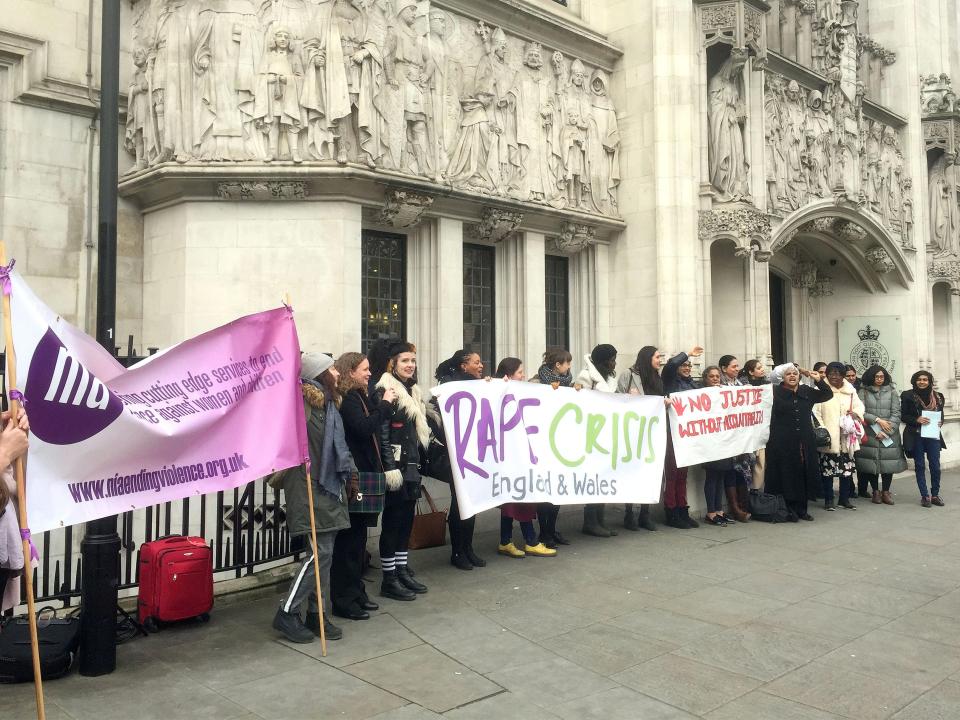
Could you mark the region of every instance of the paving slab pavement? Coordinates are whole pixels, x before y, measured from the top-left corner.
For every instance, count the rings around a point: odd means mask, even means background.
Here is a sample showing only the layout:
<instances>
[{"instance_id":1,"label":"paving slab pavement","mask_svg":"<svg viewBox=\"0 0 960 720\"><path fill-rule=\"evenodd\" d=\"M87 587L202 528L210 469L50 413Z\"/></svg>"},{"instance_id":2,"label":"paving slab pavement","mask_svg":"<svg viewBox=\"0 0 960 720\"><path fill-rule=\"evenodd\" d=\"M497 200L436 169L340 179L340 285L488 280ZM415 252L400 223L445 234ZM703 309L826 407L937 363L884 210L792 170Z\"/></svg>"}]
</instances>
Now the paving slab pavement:
<instances>
[{"instance_id":1,"label":"paving slab pavement","mask_svg":"<svg viewBox=\"0 0 960 720\"><path fill-rule=\"evenodd\" d=\"M210 624L185 623L119 646L117 672L97 679L72 675L46 684L47 717L53 720L193 720L292 719L459 720L620 720L833 720L955 720L960 717L960 491L960 472L944 477L945 508L921 508L911 477L897 478L895 507L858 502L858 511L812 509L815 522L772 526L754 522L732 527L628 532L603 540L578 533L580 508L563 508L560 525L573 543L554 558L509 559L496 555L494 534L479 533L474 544L490 565L467 573L448 565L449 547L413 552L410 561L431 591L407 604L376 598L376 570L370 574L370 595L382 604L370 621L335 620L345 632L322 659L318 642L302 646L284 641L269 626L280 595L215 607ZM34 718L32 685L0 687L0 717L7 720Z\"/></svg>"}]
</instances>

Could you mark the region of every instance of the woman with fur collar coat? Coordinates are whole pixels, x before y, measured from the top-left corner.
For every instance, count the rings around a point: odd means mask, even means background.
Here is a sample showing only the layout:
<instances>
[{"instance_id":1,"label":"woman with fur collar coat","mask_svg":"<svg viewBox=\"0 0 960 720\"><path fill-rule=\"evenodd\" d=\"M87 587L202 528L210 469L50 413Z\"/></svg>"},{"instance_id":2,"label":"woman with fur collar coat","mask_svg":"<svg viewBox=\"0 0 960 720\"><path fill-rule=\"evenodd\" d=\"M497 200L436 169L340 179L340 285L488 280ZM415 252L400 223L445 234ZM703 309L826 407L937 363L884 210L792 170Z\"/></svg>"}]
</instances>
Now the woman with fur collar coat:
<instances>
[{"instance_id":1,"label":"woman with fur collar coat","mask_svg":"<svg viewBox=\"0 0 960 720\"><path fill-rule=\"evenodd\" d=\"M420 457L429 445L431 434L427 421L426 406L417 382L416 346L408 342L394 339L378 341L371 349L369 356L372 373L371 380L379 390L393 389L397 395L394 414L389 423L384 446L385 454L392 456L397 469L387 472L387 487L379 544L382 573L381 596L409 602L429 589L414 578L414 574L408 565L408 548L417 502L421 494Z\"/></svg>"},{"instance_id":2,"label":"woman with fur collar coat","mask_svg":"<svg viewBox=\"0 0 960 720\"><path fill-rule=\"evenodd\" d=\"M337 373L330 356L318 353L304 353L301 357L301 379L311 471L312 507L316 531L316 560L319 570L326 639L336 640L342 637L342 630L329 620L332 607L330 587L331 565L336 535L341 530L350 526L347 498L348 486L356 475L356 467L345 440L342 420L338 412ZM281 602L273 621L273 627L294 643L309 643L320 633L316 576L313 569L314 559L311 551L293 578L289 591ZM283 490L286 502L286 523L290 536L309 537L311 529L311 508L305 468L302 464L277 474L276 481ZM305 625L300 616L304 603L308 605Z\"/></svg>"},{"instance_id":3,"label":"woman with fur collar coat","mask_svg":"<svg viewBox=\"0 0 960 720\"><path fill-rule=\"evenodd\" d=\"M575 380L575 386L603 392L617 393L617 377L615 371L616 365L617 351L614 346L607 344L599 344L584 359L584 367ZM584 505L582 533L589 535L606 538L617 535L616 531L605 525L605 505L597 503Z\"/></svg>"}]
</instances>

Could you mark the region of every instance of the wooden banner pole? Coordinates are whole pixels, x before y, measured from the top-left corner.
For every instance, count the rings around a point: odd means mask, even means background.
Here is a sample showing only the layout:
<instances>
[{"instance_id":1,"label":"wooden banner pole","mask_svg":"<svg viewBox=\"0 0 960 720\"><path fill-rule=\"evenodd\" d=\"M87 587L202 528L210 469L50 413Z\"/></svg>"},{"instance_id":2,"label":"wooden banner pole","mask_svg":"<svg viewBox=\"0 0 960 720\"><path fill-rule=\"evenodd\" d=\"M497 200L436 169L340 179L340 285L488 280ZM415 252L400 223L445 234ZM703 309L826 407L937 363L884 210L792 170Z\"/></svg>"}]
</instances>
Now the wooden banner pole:
<instances>
[{"instance_id":1,"label":"wooden banner pole","mask_svg":"<svg viewBox=\"0 0 960 720\"><path fill-rule=\"evenodd\" d=\"M314 507L312 481L309 462L304 465L306 479L311 535L312 548L314 560L314 570L316 590L318 601L318 616L322 656L327 657L327 651L322 590L320 576L316 524ZM291 301L289 293L284 293L284 305L292 309Z\"/></svg>"},{"instance_id":2,"label":"wooden banner pole","mask_svg":"<svg viewBox=\"0 0 960 720\"><path fill-rule=\"evenodd\" d=\"M326 657L327 653L323 604L323 598L320 577L316 527L311 476L309 463L305 465L311 534L312 547L314 560L314 570L317 596L318 600L318 614L322 657Z\"/></svg>"},{"instance_id":3,"label":"wooden banner pole","mask_svg":"<svg viewBox=\"0 0 960 720\"><path fill-rule=\"evenodd\" d=\"M38 720L45 720L45 712L39 651L38 633L34 597L33 569L31 559L31 545L28 536L23 538L24 569L28 610L29 633L30 633L37 714ZM4 328L6 347L6 373L8 396L11 389L17 389L16 366L16 357L13 338L10 295L2 294ZM14 466L17 491L18 511L21 531L28 529L24 457L22 456L15 460ZM16 420L20 407L20 401L10 396L9 403L11 417ZM0 265L7 267L5 243L0 239Z\"/></svg>"}]
</instances>

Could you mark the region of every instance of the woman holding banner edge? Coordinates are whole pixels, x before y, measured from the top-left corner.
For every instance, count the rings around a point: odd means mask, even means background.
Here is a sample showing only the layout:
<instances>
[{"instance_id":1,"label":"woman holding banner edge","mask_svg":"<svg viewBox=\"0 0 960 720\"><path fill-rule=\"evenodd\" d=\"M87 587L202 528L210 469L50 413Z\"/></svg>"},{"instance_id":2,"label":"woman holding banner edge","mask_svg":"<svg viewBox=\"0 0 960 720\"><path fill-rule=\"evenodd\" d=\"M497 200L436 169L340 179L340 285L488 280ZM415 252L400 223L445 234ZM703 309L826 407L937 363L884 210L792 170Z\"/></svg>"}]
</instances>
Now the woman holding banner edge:
<instances>
[{"instance_id":1,"label":"woman holding banner edge","mask_svg":"<svg viewBox=\"0 0 960 720\"><path fill-rule=\"evenodd\" d=\"M667 525L678 529L691 529L699 527L699 523L690 517L686 484L688 468L677 468L671 435L668 432L665 466L663 501ZM682 352L671 358L665 365L661 374L662 384L666 395L695 389L696 385L692 378L692 365L689 359L702 356L703 348L695 345L688 353Z\"/></svg>"},{"instance_id":2,"label":"woman holding banner edge","mask_svg":"<svg viewBox=\"0 0 960 720\"><path fill-rule=\"evenodd\" d=\"M555 557L558 550L549 548L538 540L532 522L538 516L537 505L532 503L506 503L500 507L501 513L500 540L497 553L512 558L522 558L528 555L539 557ZM525 380L522 359L509 357L501 360L496 369L495 377L507 382ZM524 549L517 548L512 541L513 525L514 519L519 523L524 541Z\"/></svg>"},{"instance_id":3,"label":"woman holding banner edge","mask_svg":"<svg viewBox=\"0 0 960 720\"><path fill-rule=\"evenodd\" d=\"M705 472L704 491L706 506L705 522L722 528L733 523L733 519L726 516L723 510L723 498L725 489L729 484L734 476L734 456L704 463L702 466ZM719 366L711 365L703 370L702 388L717 387L723 385L723 372Z\"/></svg>"},{"instance_id":4,"label":"woman holding banner edge","mask_svg":"<svg viewBox=\"0 0 960 720\"><path fill-rule=\"evenodd\" d=\"M437 479L449 484L451 501L447 519L450 533L451 549L451 565L461 570L471 571L476 567L486 567L486 562L475 553L472 545L476 518L472 517L465 519L461 518L455 484L451 476ZM435 378L441 385L448 382L478 380L482 378L484 367L479 353L464 349L456 351L450 358L441 362L436 369ZM446 445L446 441L437 399L433 398L428 409L428 421L434 434Z\"/></svg>"},{"instance_id":5,"label":"woman holding banner edge","mask_svg":"<svg viewBox=\"0 0 960 720\"><path fill-rule=\"evenodd\" d=\"M584 359L584 367L576 379L575 387L591 389L601 392L613 393L617 391L616 367L617 349L611 344L598 344ZM617 535L616 531L605 525L605 504L599 503L584 504L582 534L605 538ZM625 518L625 526L629 529L638 529L630 526ZM632 506L626 507L632 510Z\"/></svg>"},{"instance_id":6,"label":"woman holding banner edge","mask_svg":"<svg viewBox=\"0 0 960 720\"><path fill-rule=\"evenodd\" d=\"M546 349L543 355L542 363L535 377L531 381L555 387L573 387L573 377L571 372L572 356L568 350L554 347ZM549 503L539 503L537 509L537 515L540 532L539 541L550 549L555 549L561 545L570 545L569 541L563 536L557 528L559 512L559 506Z\"/></svg>"},{"instance_id":7,"label":"woman holding banner edge","mask_svg":"<svg viewBox=\"0 0 960 720\"><path fill-rule=\"evenodd\" d=\"M813 521L807 509L808 499L818 497L820 481L819 464L812 419L814 405L833 399L833 391L817 372L801 369L792 363L776 367L772 376L783 380L773 386L773 404L770 426L770 434L766 449L765 487L768 493L783 496L788 507L802 520ZM800 384L801 374L815 383L815 388Z\"/></svg>"}]
</instances>

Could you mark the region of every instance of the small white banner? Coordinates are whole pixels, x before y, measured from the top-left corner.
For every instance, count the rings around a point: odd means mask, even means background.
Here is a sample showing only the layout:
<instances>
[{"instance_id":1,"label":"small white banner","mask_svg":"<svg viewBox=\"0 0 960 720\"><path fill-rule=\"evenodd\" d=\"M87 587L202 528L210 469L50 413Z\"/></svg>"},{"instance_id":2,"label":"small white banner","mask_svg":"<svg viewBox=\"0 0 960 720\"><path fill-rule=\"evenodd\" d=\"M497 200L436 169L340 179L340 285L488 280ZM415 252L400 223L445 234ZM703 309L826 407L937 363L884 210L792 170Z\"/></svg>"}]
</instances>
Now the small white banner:
<instances>
[{"instance_id":1,"label":"small white banner","mask_svg":"<svg viewBox=\"0 0 960 720\"><path fill-rule=\"evenodd\" d=\"M768 440L773 400L773 385L757 386L726 386L706 388L671 394L669 415L670 429L677 466L682 467L723 459L754 451L765 446Z\"/></svg>"},{"instance_id":2,"label":"small white banner","mask_svg":"<svg viewBox=\"0 0 960 720\"><path fill-rule=\"evenodd\" d=\"M432 391L438 397L461 514L464 518L505 503L659 503L667 432L663 398L604 393L516 381L491 380L446 383Z\"/></svg>"}]
</instances>

